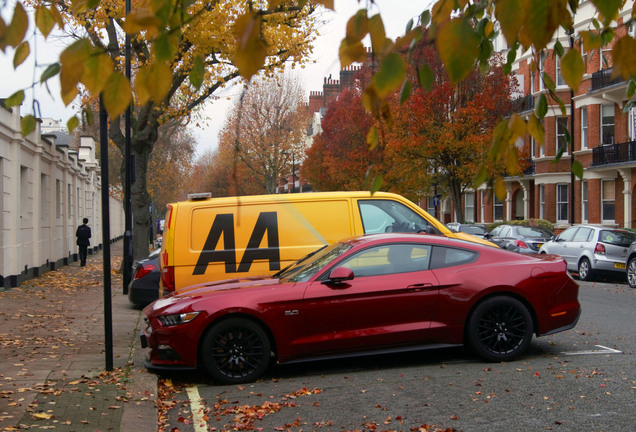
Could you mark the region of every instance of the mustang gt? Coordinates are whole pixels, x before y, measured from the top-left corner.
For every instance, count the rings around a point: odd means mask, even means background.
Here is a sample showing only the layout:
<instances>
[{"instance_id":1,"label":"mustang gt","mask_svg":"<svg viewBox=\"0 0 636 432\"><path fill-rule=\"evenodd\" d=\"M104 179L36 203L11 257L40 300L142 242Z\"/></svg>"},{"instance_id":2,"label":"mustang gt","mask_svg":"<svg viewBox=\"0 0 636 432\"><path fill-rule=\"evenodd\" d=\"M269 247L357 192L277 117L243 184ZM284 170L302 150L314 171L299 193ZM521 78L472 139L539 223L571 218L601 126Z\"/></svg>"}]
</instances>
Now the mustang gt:
<instances>
[{"instance_id":1,"label":"mustang gt","mask_svg":"<svg viewBox=\"0 0 636 432\"><path fill-rule=\"evenodd\" d=\"M464 345L487 361L510 361L521 355L528 347L534 334L541 336L570 329L576 326L581 310L578 298L578 285L566 270L566 261L555 255L530 256L459 240L421 234L374 234L340 241L319 250L272 276L219 281L194 286L155 301L144 309L148 326L141 333L142 347L149 348L146 365L150 370L204 368L216 382L230 384L250 382L260 378L272 363L285 363L318 359Z\"/></svg>"}]
</instances>

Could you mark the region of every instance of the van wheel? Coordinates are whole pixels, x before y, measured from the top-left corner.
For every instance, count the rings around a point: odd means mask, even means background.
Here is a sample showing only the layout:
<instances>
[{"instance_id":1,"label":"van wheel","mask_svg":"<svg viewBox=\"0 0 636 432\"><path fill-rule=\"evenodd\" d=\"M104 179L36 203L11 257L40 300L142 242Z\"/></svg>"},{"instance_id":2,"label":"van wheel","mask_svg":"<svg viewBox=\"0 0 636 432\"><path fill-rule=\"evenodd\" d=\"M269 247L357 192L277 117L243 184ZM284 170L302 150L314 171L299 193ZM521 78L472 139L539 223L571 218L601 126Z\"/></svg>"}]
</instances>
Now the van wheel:
<instances>
[{"instance_id":1,"label":"van wheel","mask_svg":"<svg viewBox=\"0 0 636 432\"><path fill-rule=\"evenodd\" d=\"M627 268L627 279L628 283L631 288L636 288L636 257L630 259Z\"/></svg>"},{"instance_id":2,"label":"van wheel","mask_svg":"<svg viewBox=\"0 0 636 432\"><path fill-rule=\"evenodd\" d=\"M202 344L202 360L207 372L215 381L225 384L236 384L250 382L260 378L268 368L271 361L271 345L268 337L262 327L251 320L244 318L230 318L213 325L204 337Z\"/></svg>"},{"instance_id":3,"label":"van wheel","mask_svg":"<svg viewBox=\"0 0 636 432\"><path fill-rule=\"evenodd\" d=\"M533 330L533 321L528 309L518 300L510 297L498 296L487 299L478 305L469 317L466 333L468 343L478 355L487 360L497 362L513 360L524 352L530 344Z\"/></svg>"},{"instance_id":4,"label":"van wheel","mask_svg":"<svg viewBox=\"0 0 636 432\"><path fill-rule=\"evenodd\" d=\"M580 260L578 268L578 276L580 280L584 281L588 281L592 279L593 273L590 262L587 258L586 259L585 257Z\"/></svg>"}]
</instances>

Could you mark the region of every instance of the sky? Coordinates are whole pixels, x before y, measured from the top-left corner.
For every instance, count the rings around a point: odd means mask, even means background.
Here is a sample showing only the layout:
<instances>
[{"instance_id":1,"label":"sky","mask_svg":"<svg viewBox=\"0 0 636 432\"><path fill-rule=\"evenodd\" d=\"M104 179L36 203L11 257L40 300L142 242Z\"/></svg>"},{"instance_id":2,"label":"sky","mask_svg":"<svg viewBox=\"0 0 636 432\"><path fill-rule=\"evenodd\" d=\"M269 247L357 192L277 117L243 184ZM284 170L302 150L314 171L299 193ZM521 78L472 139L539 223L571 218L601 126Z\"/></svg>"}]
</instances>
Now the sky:
<instances>
[{"instance_id":1,"label":"sky","mask_svg":"<svg viewBox=\"0 0 636 432\"><path fill-rule=\"evenodd\" d=\"M325 11L320 17L327 22L319 31L321 36L317 39L312 57L304 69L299 69L297 74L308 96L310 91L322 91L323 79L331 74L337 78L340 70L338 58L338 48L345 33L346 22L357 10L366 6L367 0L335 0L335 12ZM13 50L8 47L4 54L0 53L0 98L6 98L19 89L27 87L38 78L49 63L56 61L64 45L59 41L50 40L44 41L39 37L36 44L31 42L32 56L15 70L12 66ZM225 121L226 114L239 93L239 89L229 88L218 94L219 99L205 105L200 112L201 119L192 122L188 127L197 141L197 155L216 148L218 142L218 135ZM387 35L392 38L403 34L408 21L412 18L416 21L419 14L431 4L433 0L376 0L370 11L370 15L380 12L383 19ZM24 115L33 113L32 102L34 98L38 100L39 112L38 117L62 120L63 125L75 112L76 106L72 103L66 108L59 97L59 80L51 79L48 88L37 83L33 89L26 92L26 97L21 113ZM1 11L2 17L7 21L11 19L12 7L4 6Z\"/></svg>"}]
</instances>

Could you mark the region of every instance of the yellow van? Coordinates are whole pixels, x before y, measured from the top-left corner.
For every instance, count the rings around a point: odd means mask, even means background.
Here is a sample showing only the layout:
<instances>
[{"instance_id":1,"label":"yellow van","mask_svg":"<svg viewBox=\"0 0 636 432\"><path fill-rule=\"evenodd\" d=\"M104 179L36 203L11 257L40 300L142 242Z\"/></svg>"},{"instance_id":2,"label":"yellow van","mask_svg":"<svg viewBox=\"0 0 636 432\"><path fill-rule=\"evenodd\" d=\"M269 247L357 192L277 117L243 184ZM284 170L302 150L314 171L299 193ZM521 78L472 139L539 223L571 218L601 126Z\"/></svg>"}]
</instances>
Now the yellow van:
<instances>
[{"instance_id":1,"label":"yellow van","mask_svg":"<svg viewBox=\"0 0 636 432\"><path fill-rule=\"evenodd\" d=\"M165 221L160 259L161 276L160 293L175 291L196 284L218 280L250 276L272 274L320 247L350 236L368 233L393 232L420 232L439 235L492 245L492 243L464 233L454 233L417 205L397 194L377 192L372 195L368 192L327 192L321 193L264 195L220 198L210 198L208 194L193 194L188 201L169 204Z\"/></svg>"}]
</instances>

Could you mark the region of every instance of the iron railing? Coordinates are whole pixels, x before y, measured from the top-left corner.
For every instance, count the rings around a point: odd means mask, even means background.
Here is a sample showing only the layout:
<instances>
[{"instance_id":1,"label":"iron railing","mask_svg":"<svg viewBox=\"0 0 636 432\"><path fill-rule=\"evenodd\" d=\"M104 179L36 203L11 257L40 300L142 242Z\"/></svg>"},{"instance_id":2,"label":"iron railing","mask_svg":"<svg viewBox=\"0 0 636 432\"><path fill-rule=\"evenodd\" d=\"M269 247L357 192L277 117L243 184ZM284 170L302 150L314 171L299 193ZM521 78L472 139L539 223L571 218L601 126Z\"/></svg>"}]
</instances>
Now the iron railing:
<instances>
[{"instance_id":1,"label":"iron railing","mask_svg":"<svg viewBox=\"0 0 636 432\"><path fill-rule=\"evenodd\" d=\"M631 141L627 142L608 145L602 145L593 149L593 158L591 166L597 166L630 162L636 162L636 141Z\"/></svg>"}]
</instances>

